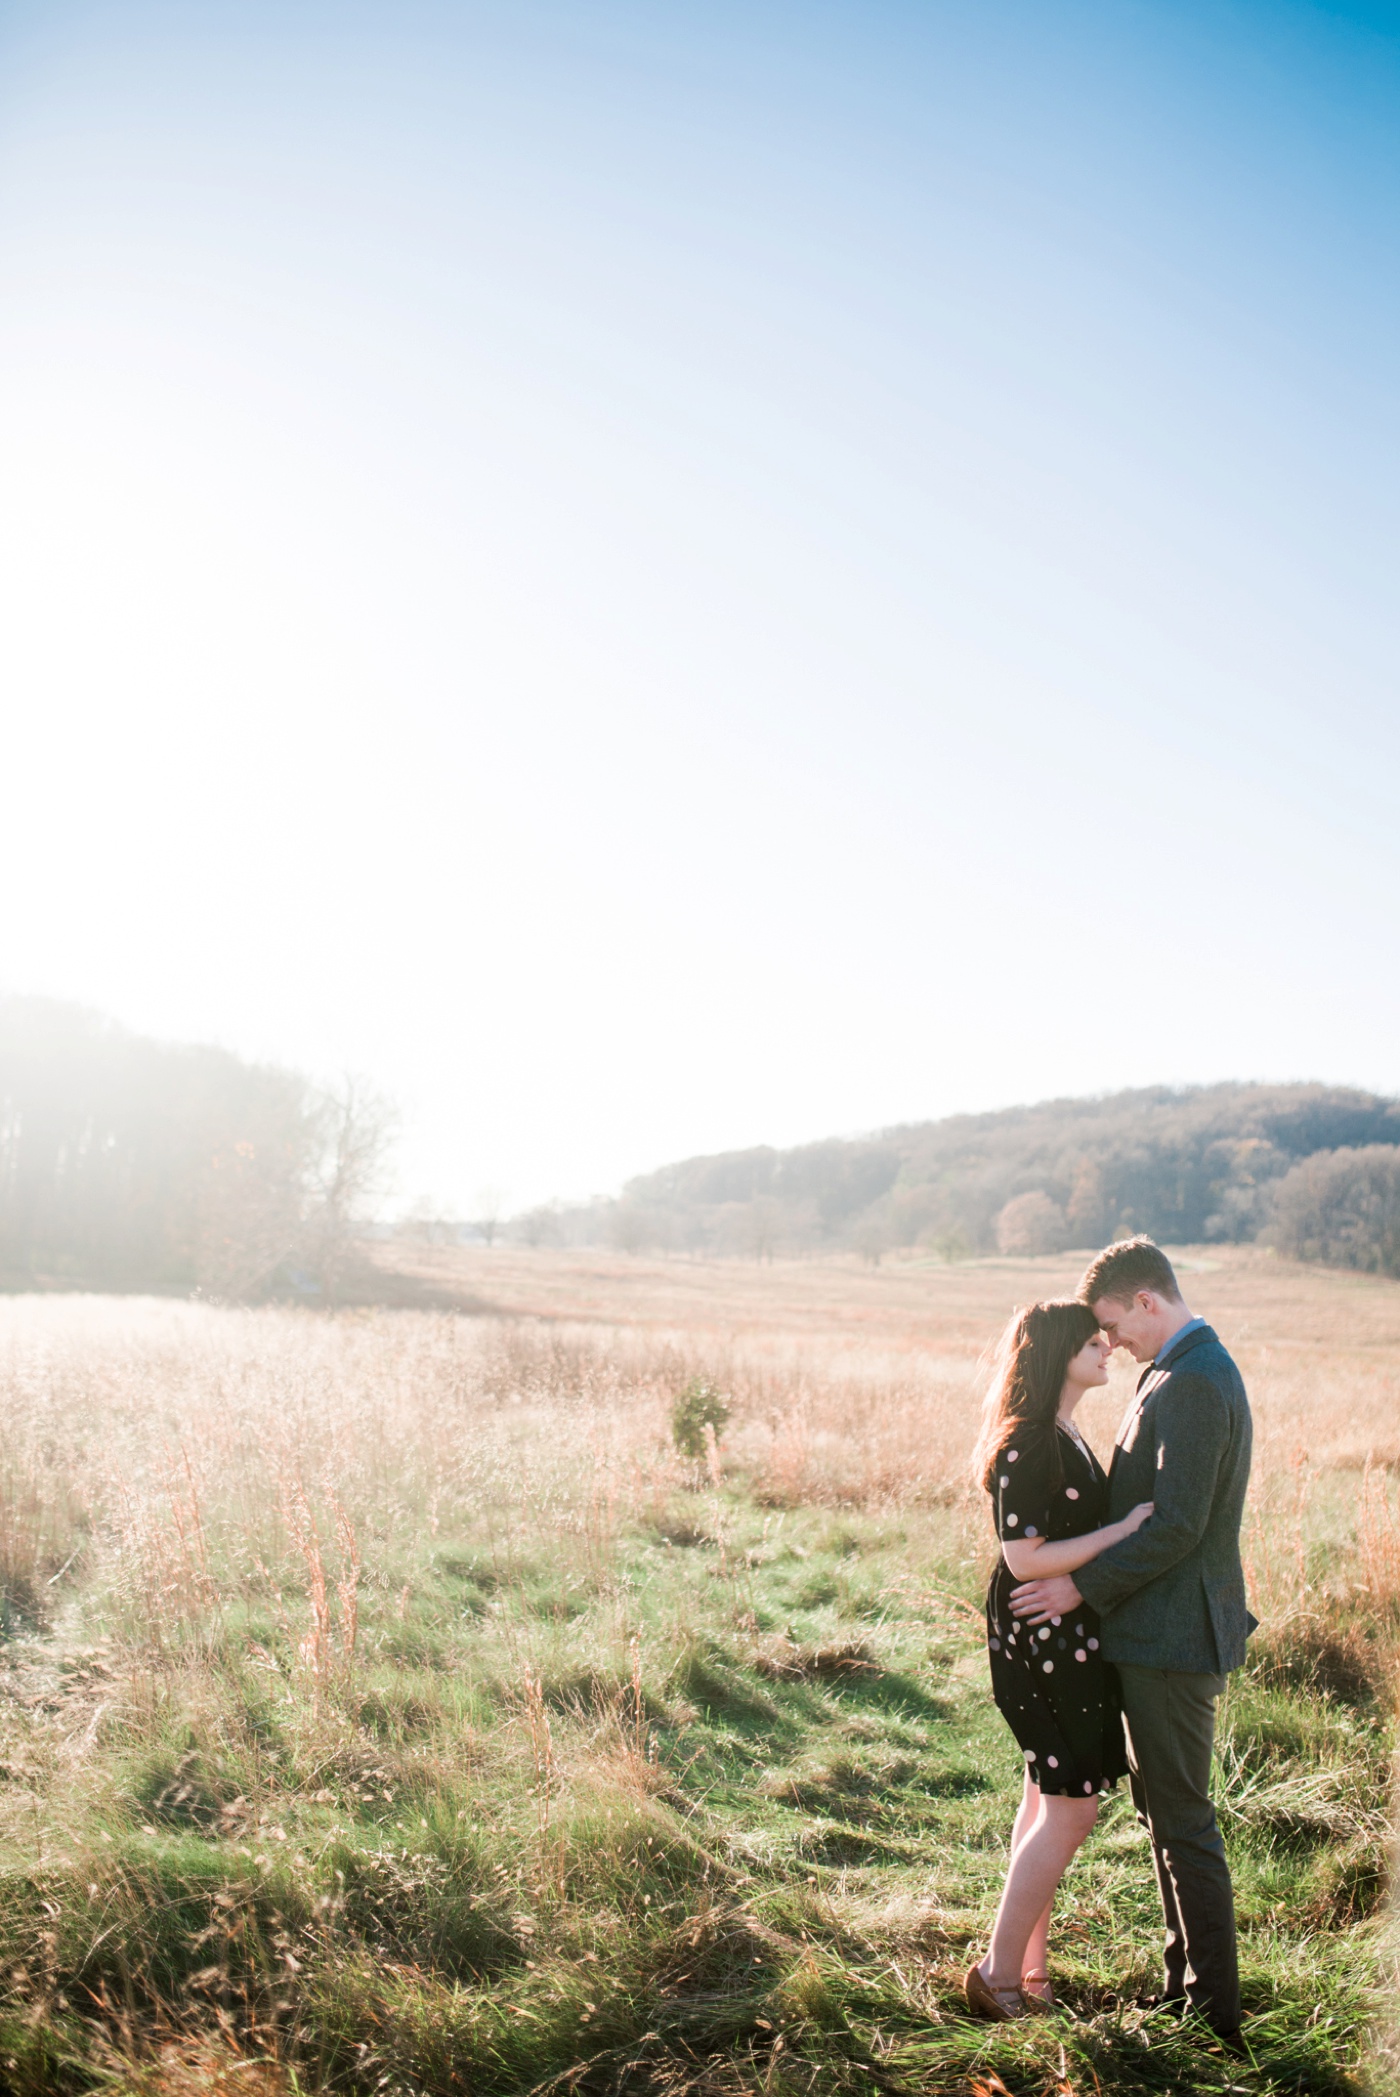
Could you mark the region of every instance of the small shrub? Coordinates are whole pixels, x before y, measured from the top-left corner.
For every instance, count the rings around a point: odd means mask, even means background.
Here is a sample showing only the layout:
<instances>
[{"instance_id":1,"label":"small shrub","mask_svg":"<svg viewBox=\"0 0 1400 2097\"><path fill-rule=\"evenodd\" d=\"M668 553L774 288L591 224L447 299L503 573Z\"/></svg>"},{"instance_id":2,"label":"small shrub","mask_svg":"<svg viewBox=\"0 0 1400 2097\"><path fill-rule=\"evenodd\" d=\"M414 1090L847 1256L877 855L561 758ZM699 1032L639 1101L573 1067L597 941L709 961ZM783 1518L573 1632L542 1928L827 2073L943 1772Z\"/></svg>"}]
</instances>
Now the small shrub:
<instances>
[{"instance_id":1,"label":"small shrub","mask_svg":"<svg viewBox=\"0 0 1400 2097\"><path fill-rule=\"evenodd\" d=\"M703 1461L707 1452L707 1429L718 1441L731 1415L731 1405L715 1384L698 1376L690 1380L678 1395L672 1407L671 1428L674 1445L680 1454L694 1461Z\"/></svg>"}]
</instances>

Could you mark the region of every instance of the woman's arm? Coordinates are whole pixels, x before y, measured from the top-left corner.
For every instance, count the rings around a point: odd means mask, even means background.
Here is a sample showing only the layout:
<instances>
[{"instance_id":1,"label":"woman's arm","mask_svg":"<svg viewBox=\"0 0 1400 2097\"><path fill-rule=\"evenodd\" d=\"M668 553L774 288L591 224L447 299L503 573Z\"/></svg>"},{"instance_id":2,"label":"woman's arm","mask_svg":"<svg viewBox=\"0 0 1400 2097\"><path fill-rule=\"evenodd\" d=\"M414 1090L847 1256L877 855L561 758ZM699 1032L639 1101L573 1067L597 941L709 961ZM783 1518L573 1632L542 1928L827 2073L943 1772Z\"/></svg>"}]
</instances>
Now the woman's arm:
<instances>
[{"instance_id":1,"label":"woman's arm","mask_svg":"<svg viewBox=\"0 0 1400 2097\"><path fill-rule=\"evenodd\" d=\"M1154 1503L1149 1501L1136 1506L1121 1520L1075 1538L1052 1542L1044 1538L1003 1541L1003 1558L1013 1576L1020 1581L1075 1572L1103 1552L1135 1533L1154 1511Z\"/></svg>"}]
</instances>

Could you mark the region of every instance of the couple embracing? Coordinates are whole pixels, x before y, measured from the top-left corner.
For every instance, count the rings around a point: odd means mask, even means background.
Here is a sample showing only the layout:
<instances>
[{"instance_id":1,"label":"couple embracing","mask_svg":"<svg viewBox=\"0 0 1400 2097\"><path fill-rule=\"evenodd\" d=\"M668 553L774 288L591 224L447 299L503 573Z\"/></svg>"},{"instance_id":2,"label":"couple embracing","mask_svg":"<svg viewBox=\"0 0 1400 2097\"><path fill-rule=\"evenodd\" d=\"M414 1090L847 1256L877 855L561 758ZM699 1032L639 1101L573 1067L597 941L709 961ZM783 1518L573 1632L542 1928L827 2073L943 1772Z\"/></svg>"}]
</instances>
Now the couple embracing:
<instances>
[{"instance_id":1,"label":"couple embracing","mask_svg":"<svg viewBox=\"0 0 1400 2097\"><path fill-rule=\"evenodd\" d=\"M1094 1824L1100 1798L1126 1773L1138 1817L1149 1833L1166 1928L1164 1987L1142 2006L1200 2014L1225 2045L1238 2050L1241 2018L1232 1884L1208 1786L1217 1701L1255 1623L1246 1606L1238 1539L1252 1448L1249 1406L1238 1369L1210 1326L1187 1309L1168 1258L1149 1239L1112 1244L1088 1268L1075 1301L1039 1303L1012 1318L986 1405L977 1462L979 1478L990 1494L1002 1553L986 1599L992 1692L1025 1757L1025 1787L1012 1835L1010 1864L988 1952L966 1975L968 2005L990 2019L1015 2019L1054 2007L1046 1950L1051 1908L1063 1872ZM1145 1366L1105 1473L1073 1421L1084 1391L1107 1382L1107 1357L1120 1345Z\"/></svg>"}]
</instances>

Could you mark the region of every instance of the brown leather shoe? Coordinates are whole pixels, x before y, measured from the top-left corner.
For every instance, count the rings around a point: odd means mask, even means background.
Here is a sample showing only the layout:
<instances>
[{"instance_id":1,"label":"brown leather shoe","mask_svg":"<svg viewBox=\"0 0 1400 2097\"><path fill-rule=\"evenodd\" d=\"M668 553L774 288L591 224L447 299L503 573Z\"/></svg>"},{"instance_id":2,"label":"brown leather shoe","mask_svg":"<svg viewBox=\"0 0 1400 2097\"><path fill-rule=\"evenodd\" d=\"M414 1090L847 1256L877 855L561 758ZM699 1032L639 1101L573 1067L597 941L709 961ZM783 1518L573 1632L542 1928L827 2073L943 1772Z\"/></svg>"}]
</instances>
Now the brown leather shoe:
<instances>
[{"instance_id":1,"label":"brown leather shoe","mask_svg":"<svg viewBox=\"0 0 1400 2097\"><path fill-rule=\"evenodd\" d=\"M1031 2013L1019 1988L993 1989L985 1979L977 1963L969 1969L964 1982L964 1993L968 2006L974 2014L992 2021L1014 2021L1023 2019Z\"/></svg>"},{"instance_id":2,"label":"brown leather shoe","mask_svg":"<svg viewBox=\"0 0 1400 2097\"><path fill-rule=\"evenodd\" d=\"M1063 2008L1054 1992L1048 1971L1041 1969L1022 1974L1020 1990L1028 2015L1050 2015L1058 2013Z\"/></svg>"}]
</instances>

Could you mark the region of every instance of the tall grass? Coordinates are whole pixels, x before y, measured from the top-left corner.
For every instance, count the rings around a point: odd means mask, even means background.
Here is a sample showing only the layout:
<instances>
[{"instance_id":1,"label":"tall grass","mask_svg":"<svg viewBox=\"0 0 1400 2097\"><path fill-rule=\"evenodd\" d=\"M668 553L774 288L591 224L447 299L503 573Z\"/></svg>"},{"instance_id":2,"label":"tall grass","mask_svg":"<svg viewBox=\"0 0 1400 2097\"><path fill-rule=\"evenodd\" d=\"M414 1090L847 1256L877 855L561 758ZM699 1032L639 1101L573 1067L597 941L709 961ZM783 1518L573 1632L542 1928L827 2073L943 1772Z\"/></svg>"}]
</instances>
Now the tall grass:
<instances>
[{"instance_id":1,"label":"tall grass","mask_svg":"<svg viewBox=\"0 0 1400 2097\"><path fill-rule=\"evenodd\" d=\"M1009 1826L1017 1759L987 1699L977 1613L987 1556L984 1513L966 1478L982 1331L927 1349L794 1336L383 1313L311 1314L96 1300L12 1300L0 1310L2 1556L7 1636L0 1655L0 2065L14 2090L243 2088L428 2092L844 2090L1358 2088L1379 1975L1400 1557L1392 1475L1393 1385L1362 1363L1342 1400L1299 1360L1251 1365L1262 1432L1247 1548L1265 1627L1223 1718L1220 1793L1239 1880L1254 2067L1124 2007L1151 1979L1155 1922L1144 1849L1122 1801L1111 1808L1067 1889L1061 1959L1075 2022L1008 2034L960 2015L955 1976L986 1928ZM677 1399L700 1383L725 1397L729 1418L702 1458L672 1436ZM1102 1447L1121 1385L1090 1422Z\"/></svg>"}]
</instances>

